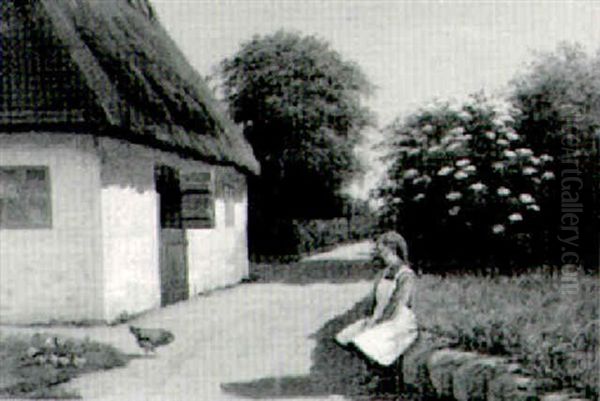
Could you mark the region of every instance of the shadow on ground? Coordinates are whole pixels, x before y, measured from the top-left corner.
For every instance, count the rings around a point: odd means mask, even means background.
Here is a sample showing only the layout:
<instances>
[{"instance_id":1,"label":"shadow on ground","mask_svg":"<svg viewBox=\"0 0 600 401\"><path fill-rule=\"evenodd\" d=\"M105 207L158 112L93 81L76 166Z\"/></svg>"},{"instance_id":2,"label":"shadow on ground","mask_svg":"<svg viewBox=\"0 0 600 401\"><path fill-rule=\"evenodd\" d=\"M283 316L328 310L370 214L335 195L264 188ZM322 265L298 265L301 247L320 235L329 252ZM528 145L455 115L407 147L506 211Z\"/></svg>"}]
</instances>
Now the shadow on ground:
<instances>
[{"instance_id":1,"label":"shadow on ground","mask_svg":"<svg viewBox=\"0 0 600 401\"><path fill-rule=\"evenodd\" d=\"M359 302L349 311L329 321L312 336L316 341L316 345L312 355L312 366L308 375L300 376L269 377L247 382L225 383L221 385L223 391L242 397L257 399L296 398L335 395L342 395L352 400L416 400L415 396L393 394L382 391L383 378L366 361L353 351L343 348L336 344L333 339L336 333L344 327L359 318L365 316L369 309L370 300L366 298Z\"/></svg>"},{"instance_id":2,"label":"shadow on ground","mask_svg":"<svg viewBox=\"0 0 600 401\"><path fill-rule=\"evenodd\" d=\"M373 279L378 268L368 261L360 260L354 261L325 260L321 261L308 261L285 264L252 264L250 268L250 282L263 283L281 283L303 285L317 283L332 283L339 284L356 282Z\"/></svg>"}]
</instances>

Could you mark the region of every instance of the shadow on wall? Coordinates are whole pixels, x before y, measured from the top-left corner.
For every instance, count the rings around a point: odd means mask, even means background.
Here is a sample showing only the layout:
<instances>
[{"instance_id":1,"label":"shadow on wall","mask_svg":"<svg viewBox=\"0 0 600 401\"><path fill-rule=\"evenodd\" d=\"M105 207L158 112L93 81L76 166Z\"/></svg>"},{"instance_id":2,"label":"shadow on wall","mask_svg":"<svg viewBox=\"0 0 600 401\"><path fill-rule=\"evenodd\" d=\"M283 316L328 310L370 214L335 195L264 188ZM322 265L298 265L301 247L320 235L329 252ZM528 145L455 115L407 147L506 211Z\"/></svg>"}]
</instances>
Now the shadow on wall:
<instances>
[{"instance_id":1,"label":"shadow on wall","mask_svg":"<svg viewBox=\"0 0 600 401\"><path fill-rule=\"evenodd\" d=\"M380 390L383 379L370 366L365 360L352 351L341 347L334 342L334 335L345 326L366 315L369 309L369 299L366 298L359 302L349 311L327 322L324 326L311 336L317 343L312 355L312 366L308 375L298 376L269 377L247 382L225 383L221 385L223 391L245 398L263 399L339 395L358 401L373 400L417 400L416 395L386 393Z\"/></svg>"},{"instance_id":2,"label":"shadow on wall","mask_svg":"<svg viewBox=\"0 0 600 401\"><path fill-rule=\"evenodd\" d=\"M250 267L250 281L257 283L280 283L302 285L317 283L332 283L336 284L357 282L362 281L372 281L379 268L369 261L360 260L358 261L332 261L324 260L320 261L301 262L286 264L252 264Z\"/></svg>"}]
</instances>

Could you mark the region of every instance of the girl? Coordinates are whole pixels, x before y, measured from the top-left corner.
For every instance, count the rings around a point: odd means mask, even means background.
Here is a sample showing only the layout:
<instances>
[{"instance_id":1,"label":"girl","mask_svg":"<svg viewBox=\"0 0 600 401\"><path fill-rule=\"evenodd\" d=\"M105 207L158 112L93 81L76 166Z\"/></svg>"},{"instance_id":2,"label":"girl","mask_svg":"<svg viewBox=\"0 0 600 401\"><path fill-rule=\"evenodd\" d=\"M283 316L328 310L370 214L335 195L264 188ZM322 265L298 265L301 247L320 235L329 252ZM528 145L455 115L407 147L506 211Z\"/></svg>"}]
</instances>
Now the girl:
<instances>
[{"instance_id":1,"label":"girl","mask_svg":"<svg viewBox=\"0 0 600 401\"><path fill-rule=\"evenodd\" d=\"M392 383L385 383L384 391L397 392L402 385L402 360L401 356L406 350L417 338L417 328L416 319L411 309L414 287L415 275L407 262L408 252L406 243L403 237L398 233L391 231L380 236L376 241L375 256L383 261L385 268L376 277L372 293L373 305L370 315L351 324L338 333L335 339L341 345L356 349L374 367L380 377L390 379ZM391 389L386 387L392 385Z\"/></svg>"}]
</instances>

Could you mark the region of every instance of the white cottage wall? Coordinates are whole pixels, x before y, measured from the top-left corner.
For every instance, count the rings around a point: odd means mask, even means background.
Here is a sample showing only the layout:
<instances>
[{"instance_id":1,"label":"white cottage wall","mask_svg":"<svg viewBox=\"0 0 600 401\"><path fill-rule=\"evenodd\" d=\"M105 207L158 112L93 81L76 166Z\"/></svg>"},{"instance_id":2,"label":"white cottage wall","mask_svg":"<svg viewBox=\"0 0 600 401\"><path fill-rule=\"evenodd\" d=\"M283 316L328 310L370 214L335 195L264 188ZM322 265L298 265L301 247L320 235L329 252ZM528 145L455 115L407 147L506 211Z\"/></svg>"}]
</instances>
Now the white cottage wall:
<instances>
[{"instance_id":1,"label":"white cottage wall","mask_svg":"<svg viewBox=\"0 0 600 401\"><path fill-rule=\"evenodd\" d=\"M103 255L104 263L105 317L109 322L122 315L130 315L160 306L158 215L158 200L154 183L154 159L152 151L143 147L131 145L125 142L107 138L101 138L99 150L102 163L102 187L101 192Z\"/></svg>"},{"instance_id":2,"label":"white cottage wall","mask_svg":"<svg viewBox=\"0 0 600 401\"><path fill-rule=\"evenodd\" d=\"M211 172L214 178L227 169L190 159L180 157L173 153L156 150L147 147L109 138L101 138L100 152L102 161L102 216L104 256L105 311L107 320L112 320L123 313L130 314L160 306L159 241L159 201L154 182L154 167L163 164L176 168L183 174L193 172ZM187 256L189 289L190 296L202 292L237 283L248 275L248 257L246 231L247 203L244 184L242 195L235 200L235 223L233 227L226 227L224 213L224 200L220 193L215 201L215 227L210 229L186 229L188 248ZM230 173L245 184L245 176L236 172Z\"/></svg>"},{"instance_id":3,"label":"white cottage wall","mask_svg":"<svg viewBox=\"0 0 600 401\"><path fill-rule=\"evenodd\" d=\"M215 205L215 215L216 223L214 229L206 229L188 230L187 235L189 247L188 253L189 257L188 262L189 270L190 294L196 294L237 283L248 276L249 271L246 227L247 219L247 198L245 194L241 199L236 199L235 206L235 223L233 227L226 227L225 220L225 202L223 198L217 198Z\"/></svg>"},{"instance_id":4,"label":"white cottage wall","mask_svg":"<svg viewBox=\"0 0 600 401\"><path fill-rule=\"evenodd\" d=\"M100 165L94 147L93 136L37 133L0 134L0 166L47 166L49 172L52 221L51 228L22 229L0 229L0 323L22 323L92 319L102 319L102 254L100 234Z\"/></svg>"}]
</instances>

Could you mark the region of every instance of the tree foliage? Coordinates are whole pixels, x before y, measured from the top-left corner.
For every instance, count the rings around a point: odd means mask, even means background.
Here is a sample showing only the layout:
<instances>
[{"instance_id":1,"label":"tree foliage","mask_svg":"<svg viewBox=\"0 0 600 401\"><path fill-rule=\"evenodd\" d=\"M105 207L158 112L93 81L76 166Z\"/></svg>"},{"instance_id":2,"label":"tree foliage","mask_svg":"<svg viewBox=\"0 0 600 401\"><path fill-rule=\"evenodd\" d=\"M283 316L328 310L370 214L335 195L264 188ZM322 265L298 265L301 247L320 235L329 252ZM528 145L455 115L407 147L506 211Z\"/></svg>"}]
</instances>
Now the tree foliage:
<instances>
[{"instance_id":1,"label":"tree foliage","mask_svg":"<svg viewBox=\"0 0 600 401\"><path fill-rule=\"evenodd\" d=\"M600 126L600 50L593 58L576 45L562 44L553 52L540 54L528 65L527 69L512 79L512 100L521 113L518 123L520 131L529 145L539 151L559 155L564 147L562 140L566 135L572 135L578 138L578 155L587 158L597 157L597 137Z\"/></svg>"},{"instance_id":2,"label":"tree foliage","mask_svg":"<svg viewBox=\"0 0 600 401\"><path fill-rule=\"evenodd\" d=\"M512 101L521 112L516 124L525 141L537 152L548 153L554 157L553 168L557 173L558 178L550 189L542 228L549 232L549 250L554 251L553 260L560 264L572 263L598 267L598 227L600 223L600 157L599 153L600 127L600 48L596 56L590 56L577 45L561 44L555 51L538 55L529 66L512 81ZM574 233L567 233L562 219L565 193L582 205L577 224L573 225ZM579 257L567 261L562 257L570 250ZM561 243L559 238L574 237L570 244Z\"/></svg>"},{"instance_id":3,"label":"tree foliage","mask_svg":"<svg viewBox=\"0 0 600 401\"><path fill-rule=\"evenodd\" d=\"M502 265L527 258L537 239L534 232L540 218L540 201L549 183L555 179L554 173L548 167L553 158L547 154L536 154L526 146L521 136L514 129L514 117L517 112L508 103L488 98L483 95L473 95L465 103L436 102L419 110L405 119L400 119L387 128L390 167L386 179L377 191L383 202L382 216L386 225L392 225L407 236L417 261L446 269L453 264L463 268L466 262L484 266L488 264Z\"/></svg>"},{"instance_id":4,"label":"tree foliage","mask_svg":"<svg viewBox=\"0 0 600 401\"><path fill-rule=\"evenodd\" d=\"M272 35L258 36L243 44L234 56L223 61L221 65L224 93L234 120L243 124L245 136L251 144L262 168L261 176L250 181L251 208L250 225L269 226L267 221L297 218L324 218L341 214L340 188L361 169L353 149L359 140L361 130L371 122L371 113L361 103L361 96L369 93L370 85L360 68L355 64L345 60L325 42L314 37L279 31Z\"/></svg>"}]
</instances>

